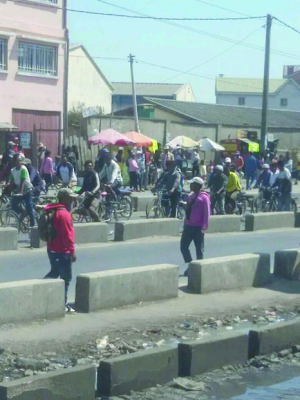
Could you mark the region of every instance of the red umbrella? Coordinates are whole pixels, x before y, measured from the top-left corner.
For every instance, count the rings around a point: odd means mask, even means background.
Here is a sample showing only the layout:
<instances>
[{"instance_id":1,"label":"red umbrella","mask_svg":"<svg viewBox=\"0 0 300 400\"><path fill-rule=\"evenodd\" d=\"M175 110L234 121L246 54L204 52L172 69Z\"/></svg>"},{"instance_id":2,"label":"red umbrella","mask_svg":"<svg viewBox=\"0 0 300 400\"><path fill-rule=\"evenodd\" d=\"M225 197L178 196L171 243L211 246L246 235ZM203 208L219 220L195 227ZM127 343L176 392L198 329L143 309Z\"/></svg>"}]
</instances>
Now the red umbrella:
<instances>
[{"instance_id":1,"label":"red umbrella","mask_svg":"<svg viewBox=\"0 0 300 400\"><path fill-rule=\"evenodd\" d=\"M122 146L134 146L136 143L127 137L120 133L112 129L109 129L102 131L93 136L88 139L88 144L90 145L94 145L101 144L105 146L109 145Z\"/></svg>"},{"instance_id":2,"label":"red umbrella","mask_svg":"<svg viewBox=\"0 0 300 400\"><path fill-rule=\"evenodd\" d=\"M148 137L140 133L133 131L131 131L126 133L123 135L130 139L136 143L136 147L151 146L152 146L152 140Z\"/></svg>"}]
</instances>

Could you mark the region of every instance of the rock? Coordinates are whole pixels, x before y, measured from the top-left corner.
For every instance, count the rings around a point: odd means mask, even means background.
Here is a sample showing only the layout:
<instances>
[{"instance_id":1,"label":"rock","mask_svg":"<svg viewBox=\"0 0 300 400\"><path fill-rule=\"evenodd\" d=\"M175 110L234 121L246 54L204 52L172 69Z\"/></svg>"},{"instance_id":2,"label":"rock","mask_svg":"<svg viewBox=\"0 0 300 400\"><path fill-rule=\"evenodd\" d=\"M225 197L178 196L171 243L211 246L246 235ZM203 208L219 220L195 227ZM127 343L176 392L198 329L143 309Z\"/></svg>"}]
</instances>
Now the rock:
<instances>
[{"instance_id":1,"label":"rock","mask_svg":"<svg viewBox=\"0 0 300 400\"><path fill-rule=\"evenodd\" d=\"M296 358L300 358L300 352L296 352L298 353L294 353L294 357Z\"/></svg>"},{"instance_id":2,"label":"rock","mask_svg":"<svg viewBox=\"0 0 300 400\"><path fill-rule=\"evenodd\" d=\"M297 353L300 352L300 345L293 345L292 347L292 351L293 353Z\"/></svg>"},{"instance_id":3,"label":"rock","mask_svg":"<svg viewBox=\"0 0 300 400\"><path fill-rule=\"evenodd\" d=\"M175 378L173 381L173 386L189 391L200 391L205 390L206 386L203 382L195 382L189 379L185 378Z\"/></svg>"},{"instance_id":4,"label":"rock","mask_svg":"<svg viewBox=\"0 0 300 400\"><path fill-rule=\"evenodd\" d=\"M57 353L56 355L56 352L43 352L43 355L47 358L56 357Z\"/></svg>"},{"instance_id":5,"label":"rock","mask_svg":"<svg viewBox=\"0 0 300 400\"><path fill-rule=\"evenodd\" d=\"M272 316L268 316L266 317L265 317L268 322L275 322L276 321L276 317Z\"/></svg>"},{"instance_id":6,"label":"rock","mask_svg":"<svg viewBox=\"0 0 300 400\"><path fill-rule=\"evenodd\" d=\"M237 316L238 317L235 317L231 320L235 323L240 323L241 321L239 317Z\"/></svg>"},{"instance_id":7,"label":"rock","mask_svg":"<svg viewBox=\"0 0 300 400\"><path fill-rule=\"evenodd\" d=\"M50 364L49 360L42 360L30 359L21 357L19 358L18 358L16 362L16 366L19 368L24 368L25 370L29 369L36 370L40 370L44 369L50 365Z\"/></svg>"},{"instance_id":8,"label":"rock","mask_svg":"<svg viewBox=\"0 0 300 400\"><path fill-rule=\"evenodd\" d=\"M33 376L34 373L33 370L29 369L24 372L24 376L27 377Z\"/></svg>"},{"instance_id":9,"label":"rock","mask_svg":"<svg viewBox=\"0 0 300 400\"><path fill-rule=\"evenodd\" d=\"M261 316L259 318L258 316L257 322L266 322L266 321L265 317Z\"/></svg>"},{"instance_id":10,"label":"rock","mask_svg":"<svg viewBox=\"0 0 300 400\"><path fill-rule=\"evenodd\" d=\"M278 357L287 357L290 353L291 355L292 350L290 349L286 349L288 350L283 350L278 353Z\"/></svg>"},{"instance_id":11,"label":"rock","mask_svg":"<svg viewBox=\"0 0 300 400\"><path fill-rule=\"evenodd\" d=\"M0 354L3 354L5 351L6 350L2 347L0 347Z\"/></svg>"},{"instance_id":12,"label":"rock","mask_svg":"<svg viewBox=\"0 0 300 400\"><path fill-rule=\"evenodd\" d=\"M93 363L94 361L93 359L87 358L80 358L82 359L78 359L77 362L77 366L89 365Z\"/></svg>"}]
</instances>

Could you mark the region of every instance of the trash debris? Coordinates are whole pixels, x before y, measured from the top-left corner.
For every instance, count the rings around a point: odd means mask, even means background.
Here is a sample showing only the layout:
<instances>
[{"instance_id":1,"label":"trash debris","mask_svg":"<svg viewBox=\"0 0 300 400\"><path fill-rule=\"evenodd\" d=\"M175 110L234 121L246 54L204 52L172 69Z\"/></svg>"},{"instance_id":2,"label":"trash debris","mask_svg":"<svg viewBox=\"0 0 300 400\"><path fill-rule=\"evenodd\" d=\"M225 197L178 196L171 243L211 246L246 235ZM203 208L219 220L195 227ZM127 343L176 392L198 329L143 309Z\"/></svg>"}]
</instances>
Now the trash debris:
<instances>
[{"instance_id":1,"label":"trash debris","mask_svg":"<svg viewBox=\"0 0 300 400\"><path fill-rule=\"evenodd\" d=\"M148 348L153 347L153 345L150 341L149 343L143 343L142 347L144 348Z\"/></svg>"},{"instance_id":2,"label":"trash debris","mask_svg":"<svg viewBox=\"0 0 300 400\"><path fill-rule=\"evenodd\" d=\"M233 330L233 327L229 326L228 327L227 325L226 330Z\"/></svg>"},{"instance_id":3,"label":"trash debris","mask_svg":"<svg viewBox=\"0 0 300 400\"><path fill-rule=\"evenodd\" d=\"M189 329L191 327L190 323L185 322L179 326L182 328Z\"/></svg>"},{"instance_id":4,"label":"trash debris","mask_svg":"<svg viewBox=\"0 0 300 400\"><path fill-rule=\"evenodd\" d=\"M267 315L276 316L276 312L275 311L271 311L265 310L265 312Z\"/></svg>"},{"instance_id":5,"label":"trash debris","mask_svg":"<svg viewBox=\"0 0 300 400\"><path fill-rule=\"evenodd\" d=\"M106 347L108 344L109 337L107 335L105 336L101 339L97 339L96 342L97 349L102 349L106 348Z\"/></svg>"},{"instance_id":6,"label":"trash debris","mask_svg":"<svg viewBox=\"0 0 300 400\"><path fill-rule=\"evenodd\" d=\"M206 386L203 382L195 382L191 380L184 378L175 378L172 383L172 386L176 387L189 391L201 391L205 390Z\"/></svg>"},{"instance_id":7,"label":"trash debris","mask_svg":"<svg viewBox=\"0 0 300 400\"><path fill-rule=\"evenodd\" d=\"M157 346L157 347L165 345L166 341L163 339L159 341L154 344Z\"/></svg>"}]
</instances>

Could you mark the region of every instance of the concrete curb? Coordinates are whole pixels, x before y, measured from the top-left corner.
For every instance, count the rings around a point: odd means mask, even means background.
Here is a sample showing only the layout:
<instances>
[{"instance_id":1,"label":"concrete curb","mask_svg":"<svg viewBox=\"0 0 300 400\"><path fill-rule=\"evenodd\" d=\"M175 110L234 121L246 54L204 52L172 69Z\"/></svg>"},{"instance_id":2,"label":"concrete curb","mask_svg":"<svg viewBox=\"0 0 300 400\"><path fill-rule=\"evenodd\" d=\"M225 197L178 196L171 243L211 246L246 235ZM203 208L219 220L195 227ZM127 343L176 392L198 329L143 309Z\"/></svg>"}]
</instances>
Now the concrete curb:
<instances>
[{"instance_id":1,"label":"concrete curb","mask_svg":"<svg viewBox=\"0 0 300 400\"><path fill-rule=\"evenodd\" d=\"M0 284L0 302L1 306L0 319L0 324L29 322L41 319L51 319L65 317L64 280L41 279L39 280L32 280L3 283Z\"/></svg>"},{"instance_id":2,"label":"concrete curb","mask_svg":"<svg viewBox=\"0 0 300 400\"><path fill-rule=\"evenodd\" d=\"M236 232L240 232L241 228L241 225L240 216L234 215L212 215L209 221L209 225L208 229L206 233L219 233Z\"/></svg>"},{"instance_id":3,"label":"concrete curb","mask_svg":"<svg viewBox=\"0 0 300 400\"><path fill-rule=\"evenodd\" d=\"M300 318L292 321L281 323L250 330L249 333L249 358L252 358L258 355L264 355L283 350L296 344L300 343Z\"/></svg>"},{"instance_id":4,"label":"concrete curb","mask_svg":"<svg viewBox=\"0 0 300 400\"><path fill-rule=\"evenodd\" d=\"M128 355L117 357L109 360L101 361L98 371L98 393L101 395L112 396L116 396L128 393L132 390L139 390L160 384L168 383L178 376L178 349L165 346L157 348L143 351Z\"/></svg>"},{"instance_id":5,"label":"concrete curb","mask_svg":"<svg viewBox=\"0 0 300 400\"><path fill-rule=\"evenodd\" d=\"M74 224L75 234L75 244L103 243L108 242L108 225L105 223L78 223ZM34 226L31 230L31 247L36 248L42 248L47 246L46 242L41 241L39 235L38 228Z\"/></svg>"},{"instance_id":6,"label":"concrete curb","mask_svg":"<svg viewBox=\"0 0 300 400\"><path fill-rule=\"evenodd\" d=\"M98 272L78 275L76 285L76 309L84 312L88 312L138 303L148 301L153 301L173 298L178 296L179 277L179 267L174 265L163 264L156 265Z\"/></svg>"},{"instance_id":7,"label":"concrete curb","mask_svg":"<svg viewBox=\"0 0 300 400\"><path fill-rule=\"evenodd\" d=\"M162 218L164 219L142 220L134 220L122 222L117 222L115 225L115 241L123 241L142 238L144 237L159 236L179 236L180 228L182 223L180 220L173 218Z\"/></svg>"},{"instance_id":8,"label":"concrete curb","mask_svg":"<svg viewBox=\"0 0 300 400\"><path fill-rule=\"evenodd\" d=\"M274 275L276 275L292 281L298 281L300 278L300 249L291 249L287 250L278 251L275 253L274 268Z\"/></svg>"},{"instance_id":9,"label":"concrete curb","mask_svg":"<svg viewBox=\"0 0 300 400\"><path fill-rule=\"evenodd\" d=\"M79 400L77 399L91 400L95 400L95 386L96 376L95 367L91 366L81 366L73 368L63 369L54 372L50 372L45 374L16 380L0 384L0 400L7 400L11 399L15 400L23 400L27 399L36 400Z\"/></svg>"},{"instance_id":10,"label":"concrete curb","mask_svg":"<svg viewBox=\"0 0 300 400\"><path fill-rule=\"evenodd\" d=\"M212 338L202 341L192 341L184 343L180 343L178 346L179 360L179 376L192 376L216 369L226 365L231 365L244 364L247 362L248 350L248 338L247 334L237 333L227 333L216 338Z\"/></svg>"},{"instance_id":11,"label":"concrete curb","mask_svg":"<svg viewBox=\"0 0 300 400\"><path fill-rule=\"evenodd\" d=\"M191 262L188 269L188 287L191 292L200 294L226 290L230 290L255 286L263 286L269 283L271 278L270 269L270 254L243 254L239 255L213 258Z\"/></svg>"},{"instance_id":12,"label":"concrete curb","mask_svg":"<svg viewBox=\"0 0 300 400\"><path fill-rule=\"evenodd\" d=\"M18 233L17 229L9 227L5 227L7 228L0 228L0 251L17 250L18 250Z\"/></svg>"},{"instance_id":13,"label":"concrete curb","mask_svg":"<svg viewBox=\"0 0 300 400\"><path fill-rule=\"evenodd\" d=\"M268 213L247 214L245 217L245 231L253 231L270 229L283 228L295 228L295 214L292 212L270 212Z\"/></svg>"}]
</instances>

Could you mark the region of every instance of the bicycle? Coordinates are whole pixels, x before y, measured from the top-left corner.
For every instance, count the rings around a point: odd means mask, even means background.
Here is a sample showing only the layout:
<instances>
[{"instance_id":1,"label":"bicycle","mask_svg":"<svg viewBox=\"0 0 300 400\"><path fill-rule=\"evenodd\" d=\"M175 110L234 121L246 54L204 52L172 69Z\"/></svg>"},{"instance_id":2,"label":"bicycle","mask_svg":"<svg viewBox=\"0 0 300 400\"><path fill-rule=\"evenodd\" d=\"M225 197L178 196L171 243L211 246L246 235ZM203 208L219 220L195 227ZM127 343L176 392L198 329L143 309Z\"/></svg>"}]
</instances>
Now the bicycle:
<instances>
[{"instance_id":1,"label":"bicycle","mask_svg":"<svg viewBox=\"0 0 300 400\"><path fill-rule=\"evenodd\" d=\"M98 214L101 220L110 222L114 218L116 222L122 219L129 220L132 214L132 205L130 196L132 192L128 189L117 189L115 192L110 185L104 185L107 189L107 191L101 193L101 201L98 208ZM113 196L115 200L108 199L108 195L109 197Z\"/></svg>"},{"instance_id":2,"label":"bicycle","mask_svg":"<svg viewBox=\"0 0 300 400\"><path fill-rule=\"evenodd\" d=\"M157 218L165 218L169 217L166 209L170 209L170 200L168 192L165 189L152 193L158 197L155 197L149 201L146 207L146 219ZM176 215L178 219L183 220L185 217L186 202L188 193L182 192L176 211Z\"/></svg>"}]
</instances>

